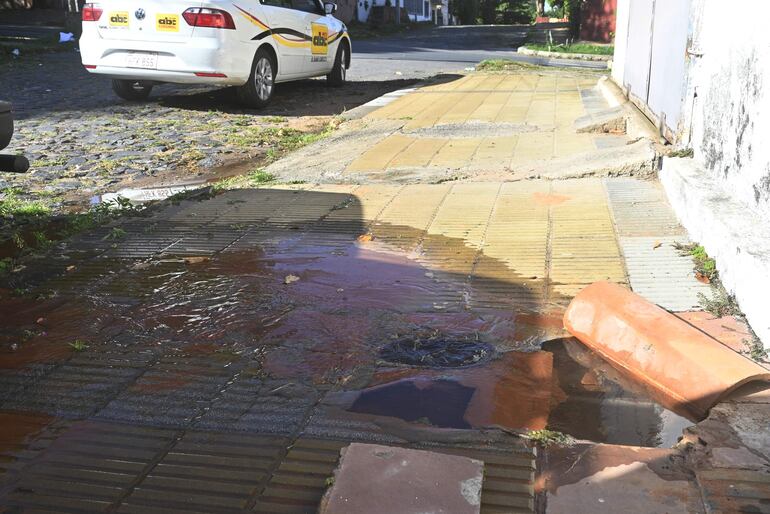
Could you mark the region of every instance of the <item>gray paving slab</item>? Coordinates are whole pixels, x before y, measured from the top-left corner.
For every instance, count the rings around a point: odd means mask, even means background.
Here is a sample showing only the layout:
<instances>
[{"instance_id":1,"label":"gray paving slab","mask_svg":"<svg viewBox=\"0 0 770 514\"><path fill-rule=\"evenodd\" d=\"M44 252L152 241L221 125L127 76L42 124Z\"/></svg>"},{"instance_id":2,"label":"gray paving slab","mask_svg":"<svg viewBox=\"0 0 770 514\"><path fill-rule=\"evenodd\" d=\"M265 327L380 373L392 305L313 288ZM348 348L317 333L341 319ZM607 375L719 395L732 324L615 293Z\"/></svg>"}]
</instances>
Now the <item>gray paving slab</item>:
<instances>
[{"instance_id":1,"label":"gray paving slab","mask_svg":"<svg viewBox=\"0 0 770 514\"><path fill-rule=\"evenodd\" d=\"M687 311L699 308L699 293L709 294L710 286L695 279L692 257L675 249L675 243L686 244L690 241L685 237L620 237L620 243L625 259L631 287L636 293L670 311Z\"/></svg>"}]
</instances>

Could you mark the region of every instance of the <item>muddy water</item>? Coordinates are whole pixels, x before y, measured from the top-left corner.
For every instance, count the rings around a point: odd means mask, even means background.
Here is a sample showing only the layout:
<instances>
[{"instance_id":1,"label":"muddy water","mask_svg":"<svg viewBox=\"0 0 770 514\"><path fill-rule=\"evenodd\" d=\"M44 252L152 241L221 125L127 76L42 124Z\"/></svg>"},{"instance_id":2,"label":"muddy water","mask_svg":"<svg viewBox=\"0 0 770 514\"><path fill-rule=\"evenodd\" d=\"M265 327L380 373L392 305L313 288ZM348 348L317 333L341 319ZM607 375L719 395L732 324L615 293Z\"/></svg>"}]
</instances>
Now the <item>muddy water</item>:
<instances>
[{"instance_id":1,"label":"muddy water","mask_svg":"<svg viewBox=\"0 0 770 514\"><path fill-rule=\"evenodd\" d=\"M0 368L15 368L71 358L71 341L83 338L91 347L85 357L119 350L128 361L143 351L208 358L224 367L242 365L278 382L304 384L322 393L324 403L336 406L344 415L395 418L423 426L466 429L497 426L517 430L549 428L594 441L647 446L670 445L688 421L663 408L578 343L563 336L560 307L564 299L541 300L542 286L525 281L512 270L503 277L471 280L474 263L494 270L490 259L460 240L425 233L409 227L379 224L372 237L359 237L367 231L360 220L337 224L298 220L244 231L244 237L215 255L186 256L164 255L141 260L115 259L106 263L98 273L74 272L68 280L44 284L41 289L56 289L54 300L1 298L3 336L0 340ZM128 387L128 394L176 390L191 385L188 375L155 378L152 383ZM460 356L456 362L440 352L444 343L447 354ZM208 372L202 367L195 376Z\"/></svg>"}]
</instances>

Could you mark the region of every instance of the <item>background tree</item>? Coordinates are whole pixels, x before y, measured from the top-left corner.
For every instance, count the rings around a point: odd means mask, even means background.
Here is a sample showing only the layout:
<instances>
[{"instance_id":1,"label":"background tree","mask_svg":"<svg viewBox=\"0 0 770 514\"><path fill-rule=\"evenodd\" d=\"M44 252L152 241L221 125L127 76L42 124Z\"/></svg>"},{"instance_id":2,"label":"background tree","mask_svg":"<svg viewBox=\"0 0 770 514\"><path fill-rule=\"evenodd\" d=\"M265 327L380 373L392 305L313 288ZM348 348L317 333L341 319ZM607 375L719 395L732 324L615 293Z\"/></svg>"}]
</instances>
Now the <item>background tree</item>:
<instances>
[{"instance_id":1,"label":"background tree","mask_svg":"<svg viewBox=\"0 0 770 514\"><path fill-rule=\"evenodd\" d=\"M539 16L543 16L545 13L545 0L536 0L536 15Z\"/></svg>"}]
</instances>

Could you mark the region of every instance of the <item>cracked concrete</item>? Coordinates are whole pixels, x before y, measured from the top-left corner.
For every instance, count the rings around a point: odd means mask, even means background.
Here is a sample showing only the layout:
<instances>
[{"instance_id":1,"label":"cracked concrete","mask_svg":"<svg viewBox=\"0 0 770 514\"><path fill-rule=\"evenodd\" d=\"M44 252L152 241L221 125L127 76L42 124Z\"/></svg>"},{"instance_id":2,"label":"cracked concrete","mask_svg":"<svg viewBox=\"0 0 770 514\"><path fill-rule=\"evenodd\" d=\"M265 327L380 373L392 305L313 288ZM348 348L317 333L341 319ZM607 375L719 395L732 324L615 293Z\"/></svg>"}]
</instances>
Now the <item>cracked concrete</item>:
<instances>
[{"instance_id":1,"label":"cracked concrete","mask_svg":"<svg viewBox=\"0 0 770 514\"><path fill-rule=\"evenodd\" d=\"M438 182L448 180L496 181L532 178L573 178L595 176L652 176L657 166L655 147L645 140L632 140L623 135L625 115L621 108L611 109L596 85L596 76L574 73L519 72L511 74L474 74L411 90L362 118L345 123L337 135L271 165L267 170L287 180L305 180L317 182Z\"/></svg>"}]
</instances>

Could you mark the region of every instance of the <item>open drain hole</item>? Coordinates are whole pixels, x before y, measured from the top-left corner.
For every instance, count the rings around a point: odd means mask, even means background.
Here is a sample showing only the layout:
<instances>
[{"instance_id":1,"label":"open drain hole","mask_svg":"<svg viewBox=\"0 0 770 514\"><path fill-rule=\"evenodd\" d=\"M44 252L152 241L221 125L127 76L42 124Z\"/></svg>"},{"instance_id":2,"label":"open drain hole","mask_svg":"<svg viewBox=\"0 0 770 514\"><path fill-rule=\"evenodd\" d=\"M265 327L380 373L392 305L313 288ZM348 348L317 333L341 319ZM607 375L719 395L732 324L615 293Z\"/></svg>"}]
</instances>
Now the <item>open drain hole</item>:
<instances>
[{"instance_id":1,"label":"open drain hole","mask_svg":"<svg viewBox=\"0 0 770 514\"><path fill-rule=\"evenodd\" d=\"M436 368L454 368L472 365L485 360L494 353L493 347L487 344L476 340L449 337L434 334L428 337L406 337L400 338L386 345L380 352L381 359L388 362L413 366Z\"/></svg>"}]
</instances>

